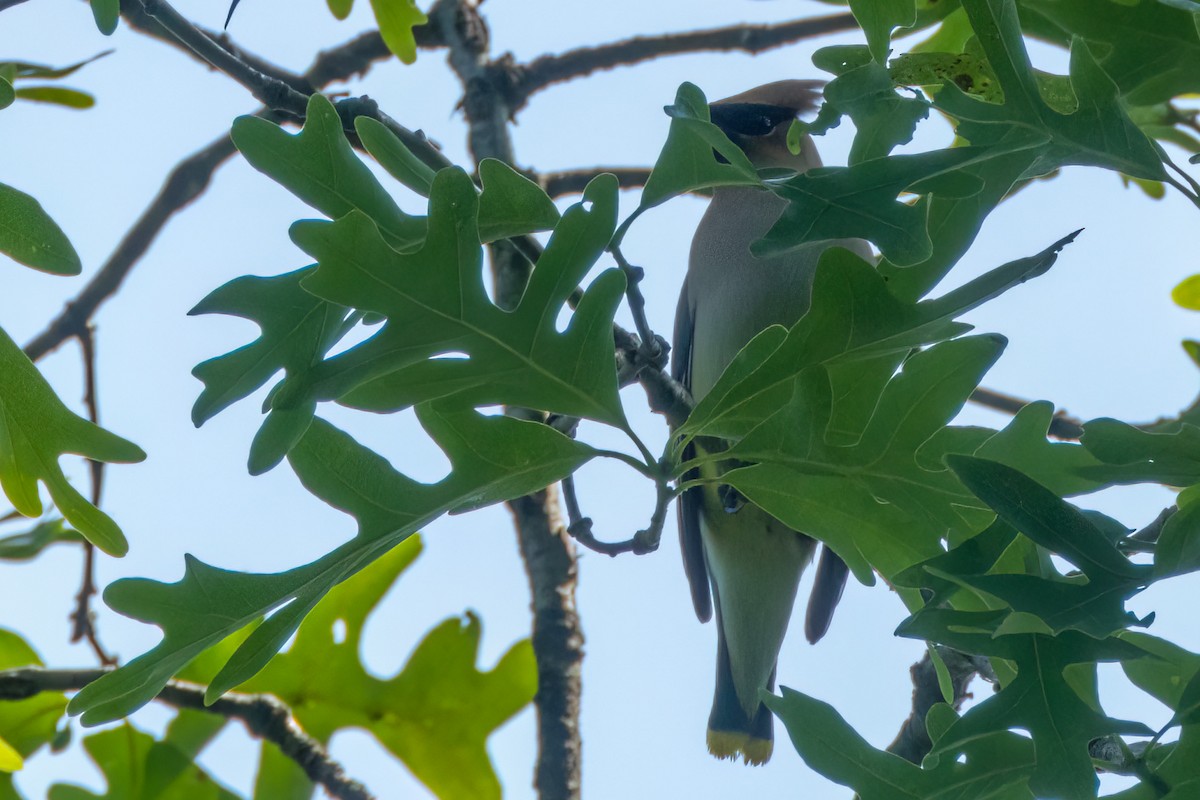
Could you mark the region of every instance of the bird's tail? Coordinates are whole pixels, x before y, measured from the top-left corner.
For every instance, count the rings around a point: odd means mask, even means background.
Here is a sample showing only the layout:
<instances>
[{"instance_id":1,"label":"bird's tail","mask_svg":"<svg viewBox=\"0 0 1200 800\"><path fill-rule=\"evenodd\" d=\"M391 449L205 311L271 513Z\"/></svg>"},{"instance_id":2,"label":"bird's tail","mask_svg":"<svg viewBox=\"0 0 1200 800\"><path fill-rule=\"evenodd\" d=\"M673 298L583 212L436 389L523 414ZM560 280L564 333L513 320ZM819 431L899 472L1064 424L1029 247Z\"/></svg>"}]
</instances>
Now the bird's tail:
<instances>
[{"instance_id":1,"label":"bird's tail","mask_svg":"<svg viewBox=\"0 0 1200 800\"><path fill-rule=\"evenodd\" d=\"M762 765L769 760L773 751L773 720L771 712L760 702L753 716L748 716L738 697L731 670L728 648L723 634L718 634L718 663L715 694L707 732L707 745L710 753L717 758L736 760L740 758L745 764ZM766 689L773 691L776 671L772 670Z\"/></svg>"}]
</instances>

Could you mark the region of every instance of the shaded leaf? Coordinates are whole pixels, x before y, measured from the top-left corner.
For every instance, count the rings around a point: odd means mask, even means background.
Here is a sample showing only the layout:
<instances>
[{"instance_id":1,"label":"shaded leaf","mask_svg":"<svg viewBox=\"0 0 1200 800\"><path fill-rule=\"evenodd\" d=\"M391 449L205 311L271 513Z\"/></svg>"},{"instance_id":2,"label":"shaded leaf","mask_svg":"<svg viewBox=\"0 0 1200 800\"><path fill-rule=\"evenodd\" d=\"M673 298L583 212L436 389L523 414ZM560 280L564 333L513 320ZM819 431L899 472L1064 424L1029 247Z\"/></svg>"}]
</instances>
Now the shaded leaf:
<instances>
[{"instance_id":1,"label":"shaded leaf","mask_svg":"<svg viewBox=\"0 0 1200 800\"><path fill-rule=\"evenodd\" d=\"M120 11L120 0L89 0L94 19L99 31L105 35L111 35L117 27Z\"/></svg>"},{"instance_id":2,"label":"shaded leaf","mask_svg":"<svg viewBox=\"0 0 1200 800\"><path fill-rule=\"evenodd\" d=\"M781 697L764 694L763 701L784 723L795 747L808 766L836 783L852 788L862 800L1030 800L1033 796L1025 785L1034 767L1033 753L1028 741L1009 733L996 733L969 744L963 763L943 758L932 769L924 769L888 752L874 749L829 705L784 686Z\"/></svg>"},{"instance_id":3,"label":"shaded leaf","mask_svg":"<svg viewBox=\"0 0 1200 800\"><path fill-rule=\"evenodd\" d=\"M95 98L89 93L65 87L51 86L23 86L15 90L16 97L24 100L62 106L80 110L90 108L95 105Z\"/></svg>"},{"instance_id":4,"label":"shaded leaf","mask_svg":"<svg viewBox=\"0 0 1200 800\"><path fill-rule=\"evenodd\" d=\"M859 25L865 32L871 54L876 62L881 65L885 64L890 51L890 42L892 31L898 27L911 27L916 21L916 12L913 0L849 0L850 9Z\"/></svg>"},{"instance_id":5,"label":"shaded leaf","mask_svg":"<svg viewBox=\"0 0 1200 800\"><path fill-rule=\"evenodd\" d=\"M0 252L25 265L41 271L61 275L78 275L82 268L79 257L63 232L34 198L10 186L0 183Z\"/></svg>"},{"instance_id":6,"label":"shaded leaf","mask_svg":"<svg viewBox=\"0 0 1200 800\"><path fill-rule=\"evenodd\" d=\"M0 560L15 561L23 561L35 558L51 545L62 542L67 543L80 543L85 540L78 532L66 526L63 519L51 519L37 523L33 528L22 533L14 534L0 538Z\"/></svg>"},{"instance_id":7,"label":"shaded leaf","mask_svg":"<svg viewBox=\"0 0 1200 800\"><path fill-rule=\"evenodd\" d=\"M525 234L553 229L559 221L560 215L552 200L539 186L501 161L494 159L483 159L478 166L483 189L478 208L479 241L483 243Z\"/></svg>"},{"instance_id":8,"label":"shaded leaf","mask_svg":"<svg viewBox=\"0 0 1200 800\"><path fill-rule=\"evenodd\" d=\"M386 171L408 188L425 197L429 197L435 171L418 158L406 145L381 122L366 116L357 116L354 122L356 131L365 148Z\"/></svg>"},{"instance_id":9,"label":"shaded leaf","mask_svg":"<svg viewBox=\"0 0 1200 800\"><path fill-rule=\"evenodd\" d=\"M948 761L981 736L1017 727L1031 733L1036 762L1029 785L1038 796L1084 800L1096 797L1097 778L1087 749L1090 740L1113 733L1150 734L1144 725L1111 719L1084 701L1063 673L1069 665L1098 661L1120 661L1141 656L1139 648L1116 639L1098 640L1072 630L1054 637L1034 634L994 635L995 627L1006 614L964 612L928 609L903 623L896 633L908 637L936 641L967 652L1008 659L1016 664L1017 675L997 693L967 711L937 742L931 754Z\"/></svg>"},{"instance_id":10,"label":"shaded leaf","mask_svg":"<svg viewBox=\"0 0 1200 800\"><path fill-rule=\"evenodd\" d=\"M309 99L304 127L295 135L286 132L278 125L254 116L239 117L233 124L231 136L238 149L251 165L284 186L303 201L332 219L339 219L355 209L371 218L392 246L411 249L424 238L424 220L404 214L353 151L343 132L342 122L331 102L320 94L313 94Z\"/></svg>"},{"instance_id":11,"label":"shaded leaf","mask_svg":"<svg viewBox=\"0 0 1200 800\"><path fill-rule=\"evenodd\" d=\"M674 104L664 108L671 120L667 139L642 192L640 208L650 208L678 195L695 190L733 185L761 186L757 172L742 150L736 145L715 125L711 123L708 102L700 89L691 83L684 83L679 88ZM713 151L722 157L723 162L717 160Z\"/></svg>"},{"instance_id":12,"label":"shaded leaf","mask_svg":"<svg viewBox=\"0 0 1200 800\"><path fill-rule=\"evenodd\" d=\"M39 517L44 509L37 489L39 481L45 485L55 505L71 525L99 548L112 555L124 555L129 547L124 535L113 520L89 502L71 486L58 463L59 456L70 453L109 463L128 463L142 461L146 454L137 446L72 413L59 399L25 353L0 329L0 486L17 511L28 517Z\"/></svg>"},{"instance_id":13,"label":"shaded leaf","mask_svg":"<svg viewBox=\"0 0 1200 800\"><path fill-rule=\"evenodd\" d=\"M621 427L625 424L617 393L611 334L612 315L624 292L624 277L615 269L606 270L584 293L565 331L558 332L555 319L573 290L606 248L615 224L617 183L610 175L597 178L563 218L534 271L517 308L510 312L493 305L484 288L481 250L475 228L477 194L465 172L453 168L438 174L431 197L430 231L421 249L407 256L388 247L369 220L355 213L333 223L297 223L292 238L319 261L317 272L304 280L304 288L325 299L386 316L388 323L367 341L325 362L313 388L295 384L294 393L279 397L275 407L312 391L318 399L339 398L351 406L379 411L395 410L449 394L475 405L510 404L585 417Z\"/></svg>"},{"instance_id":14,"label":"shaded leaf","mask_svg":"<svg viewBox=\"0 0 1200 800\"><path fill-rule=\"evenodd\" d=\"M420 484L396 471L382 458L324 421L316 420L288 456L303 485L318 497L358 519L358 535L311 564L276 574L249 574L217 569L188 556L184 578L173 585L145 579L117 580L104 591L105 601L118 612L163 628L163 638L155 648L81 690L71 701L70 711L89 725L120 718L152 699L171 676L207 648L278 608L244 640L209 686L210 699L254 676L295 631L305 615L327 592L443 513L474 508L542 489L590 460L595 451L543 425L502 416L482 416L472 411L423 405L417 409L419 420L445 451L453 466L449 476L434 484Z\"/></svg>"},{"instance_id":15,"label":"shaded leaf","mask_svg":"<svg viewBox=\"0 0 1200 800\"><path fill-rule=\"evenodd\" d=\"M301 280L314 271L314 267L307 268L275 277L242 276L215 290L190 311L190 315L218 313L241 317L255 322L261 329L260 337L248 345L197 365L191 372L206 386L192 408L192 420L198 427L225 408L255 391L282 369L288 375L302 375L315 365L346 331L345 319L349 309L318 298L301 288Z\"/></svg>"}]
</instances>

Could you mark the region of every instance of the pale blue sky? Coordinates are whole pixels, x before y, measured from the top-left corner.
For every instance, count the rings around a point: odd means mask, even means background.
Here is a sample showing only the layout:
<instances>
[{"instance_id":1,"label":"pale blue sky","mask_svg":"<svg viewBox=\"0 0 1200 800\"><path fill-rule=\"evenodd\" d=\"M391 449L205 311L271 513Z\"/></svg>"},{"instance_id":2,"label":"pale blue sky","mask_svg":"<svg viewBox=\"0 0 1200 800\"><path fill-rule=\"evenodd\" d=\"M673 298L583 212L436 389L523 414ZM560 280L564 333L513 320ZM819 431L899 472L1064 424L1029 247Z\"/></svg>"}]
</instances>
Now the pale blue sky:
<instances>
[{"instance_id":1,"label":"pale blue sky","mask_svg":"<svg viewBox=\"0 0 1200 800\"><path fill-rule=\"evenodd\" d=\"M104 506L132 540L128 558L100 562L102 583L129 575L176 581L186 551L220 567L275 572L317 557L353 533L353 521L307 495L286 466L254 479L243 468L262 392L195 430L188 417L200 384L189 375L194 364L250 341L255 327L231 318L184 316L207 292L238 275L288 272L308 262L286 237L289 223L314 213L237 159L224 166L202 200L171 223L121 292L97 317L102 422L150 453L143 465L110 468ZM1051 272L969 316L980 330L1004 333L1012 343L984 384L1022 397L1051 399L1077 416L1146 420L1173 413L1194 399L1198 380L1177 342L1200 331L1200 318L1170 304L1169 289L1196 268L1193 239L1200 213L1179 196L1155 203L1106 172L1073 169L1051 182L1033 186L995 213L947 285L955 285L985 269L1038 251L1079 226L1087 229ZM0 180L36 195L71 237L90 277L151 199L168 169L256 106L244 89L168 47L122 28L106 40L79 0L33 0L0 14L0 58L66 64L113 46L118 52L73 76L69 83L97 94L97 107L83 113L19 103L0 114ZM583 703L585 798L850 797L804 767L782 734L771 764L755 769L714 761L704 750L704 729L711 697L716 632L695 621L678 557L672 514L661 552L646 557L582 555L578 601L587 640ZM604 73L536 95L513 131L520 165L547 170L604 164L647 165L658 152L669 122L660 109L688 79L716 98L783 77L817 77L805 44L761 56L694 54ZM364 659L378 673L392 675L424 632L447 616L475 608L484 620L483 664L488 666L529 628L528 593L508 514L495 508L435 523L426 533L426 553L389 596L368 627ZM923 646L891 636L904 609L885 587L850 586L827 639L812 648L794 631L781 656L780 681L831 703L877 747L890 741L910 708L909 668ZM485 5L496 51L512 50L519 59L634 35L833 11L822 3L494 0ZM79 568L78 550L58 547L31 565L0 566L0 624L24 633L52 666L92 664L91 651L65 643ZM453 160L465 163L464 126L454 107L460 92L440 52L422 52L415 66L386 63L348 91L371 94L393 117L439 141ZM346 23L336 23L320 0L245 0L230 32L248 50L300 71L315 51L344 41L372 24L365 0ZM646 267L651 324L668 334L690 239L705 201L685 197L649 214L631 230L625 253ZM626 537L649 519L652 489L617 464L586 467L579 479L583 503L606 538ZM0 263L0 325L23 344L84 284ZM365 418L334 409L329 416L420 479L437 479L445 463L408 414ZM332 752L383 799L424 796L419 784L364 733L336 737ZM489 746L508 798L532 798L533 715L527 710L493 737ZM1154 589L1133 601L1136 612L1159 611L1152 632L1200 650L1192 608L1200 583L1192 578ZM216 778L243 792L251 782L257 748L233 726L202 757ZM68 756L35 758L17 781L34 798L53 780L72 778L99 790L102 779L75 747ZM1137 528L1172 501L1166 490L1130 487L1086 501ZM158 631L101 609L101 638L127 661L154 644ZM81 369L76 347L69 345L39 364L65 401L79 406ZM1170 713L1107 676L1104 685L1111 714L1161 724ZM665 431L634 387L625 398L645 439L661 444ZM217 28L225 18L223 2L179 0L177 8L196 22ZM838 163L852 133L847 124L819 143L827 163ZM963 421L999 426L1003 417L969 408ZM150 708L135 721L155 730L168 714ZM945 124L929 122L927 147L944 142ZM1054 69L1062 59L1042 48L1038 65ZM626 193L623 214L636 207L636 195ZM414 197L398 193L404 206L419 209Z\"/></svg>"}]
</instances>

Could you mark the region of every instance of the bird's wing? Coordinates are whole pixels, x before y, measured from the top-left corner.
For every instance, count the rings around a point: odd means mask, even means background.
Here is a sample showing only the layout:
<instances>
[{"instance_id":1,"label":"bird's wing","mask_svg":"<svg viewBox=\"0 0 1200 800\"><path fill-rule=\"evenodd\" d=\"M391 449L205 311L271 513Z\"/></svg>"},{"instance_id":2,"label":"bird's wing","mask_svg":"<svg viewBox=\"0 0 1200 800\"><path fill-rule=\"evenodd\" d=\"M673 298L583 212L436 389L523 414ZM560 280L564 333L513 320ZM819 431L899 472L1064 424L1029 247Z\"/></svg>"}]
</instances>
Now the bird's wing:
<instances>
[{"instance_id":1,"label":"bird's wing","mask_svg":"<svg viewBox=\"0 0 1200 800\"><path fill-rule=\"evenodd\" d=\"M808 605L805 622L805 633L808 641L814 644L824 636L830 625L834 611L838 605L847 582L849 569L845 562L827 545L823 547Z\"/></svg>"},{"instance_id":2,"label":"bird's wing","mask_svg":"<svg viewBox=\"0 0 1200 800\"><path fill-rule=\"evenodd\" d=\"M682 556L696 614L702 623L710 620L713 612L712 599L700 530L700 518L703 496L701 488L693 488L682 493L677 500L677 515ZM671 374L674 379L690 390L692 345L694 321L688 295L688 287L685 279L677 310L673 337ZM682 454L685 461L695 456L694 444L689 443ZM697 470L686 472L682 480L697 478Z\"/></svg>"}]
</instances>

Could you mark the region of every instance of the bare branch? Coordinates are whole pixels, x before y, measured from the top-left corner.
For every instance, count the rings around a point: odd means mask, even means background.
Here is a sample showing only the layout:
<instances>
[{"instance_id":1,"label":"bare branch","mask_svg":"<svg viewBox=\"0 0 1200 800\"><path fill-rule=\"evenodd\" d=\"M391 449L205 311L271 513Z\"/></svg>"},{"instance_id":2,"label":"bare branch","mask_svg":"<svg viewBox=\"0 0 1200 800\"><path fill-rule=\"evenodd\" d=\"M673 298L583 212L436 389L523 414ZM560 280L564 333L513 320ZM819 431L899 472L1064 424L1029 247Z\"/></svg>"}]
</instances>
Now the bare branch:
<instances>
[{"instance_id":1,"label":"bare branch","mask_svg":"<svg viewBox=\"0 0 1200 800\"><path fill-rule=\"evenodd\" d=\"M154 200L122 240L114 252L86 286L45 329L25 346L25 354L35 362L71 337L80 335L100 306L119 290L125 278L149 248L169 219L199 197L206 189L215 170L236 151L228 135L224 135L176 166Z\"/></svg>"},{"instance_id":2,"label":"bare branch","mask_svg":"<svg viewBox=\"0 0 1200 800\"><path fill-rule=\"evenodd\" d=\"M979 405L1012 415L1016 414L1031 402L979 386L972 393L968 400ZM1060 411L1053 418L1048 431L1049 436L1063 440L1078 441L1083 433L1083 422Z\"/></svg>"},{"instance_id":3,"label":"bare branch","mask_svg":"<svg viewBox=\"0 0 1200 800\"><path fill-rule=\"evenodd\" d=\"M205 704L205 686L173 679L159 693L155 699L177 708L204 712L242 722L253 736L272 743L302 768L308 778L340 800L373 800L374 796L360 783L348 777L340 763L332 759L322 743L305 732L296 721L287 705L272 695L227 693L209 705ZM112 669L51 670L34 666L0 671L0 701L22 700L46 691L61 692L78 690L109 673Z\"/></svg>"},{"instance_id":4,"label":"bare branch","mask_svg":"<svg viewBox=\"0 0 1200 800\"><path fill-rule=\"evenodd\" d=\"M577 566L575 549L562 524L556 492L551 488L509 502L532 595L532 643L538 671L537 709L539 753L533 781L540 797L550 800L579 800L581 788L581 741L579 725L583 636L575 601ZM491 156L512 165L516 161L508 128L511 110L490 79L487 28L477 9L477 0L439 0L428 14L450 47L449 62L464 88L463 110L468 126L468 146L476 163ZM509 241L500 241L489 248L497 303L504 308L515 308L528 282L531 266L541 248L531 247L528 254Z\"/></svg>"},{"instance_id":5,"label":"bare branch","mask_svg":"<svg viewBox=\"0 0 1200 800\"><path fill-rule=\"evenodd\" d=\"M110 257L87 285L44 330L26 345L25 352L35 362L81 331L103 303L117 292L125 279L172 217L196 199L204 192L217 168L235 153L235 148L227 135L223 135L176 166L168 176L162 188ZM366 36L360 36L339 47L320 53L302 79L318 88L365 71L375 61L387 55L386 51L381 55ZM259 110L258 115L271 118L265 110Z\"/></svg>"},{"instance_id":6,"label":"bare branch","mask_svg":"<svg viewBox=\"0 0 1200 800\"><path fill-rule=\"evenodd\" d=\"M555 198L571 194L580 194L591 180L602 174L611 174L617 177L621 189L633 189L642 187L648 179L651 169L642 167L595 167L588 169L580 169L536 174L532 177L550 197Z\"/></svg>"},{"instance_id":7,"label":"bare branch","mask_svg":"<svg viewBox=\"0 0 1200 800\"><path fill-rule=\"evenodd\" d=\"M913 685L912 711L895 739L886 750L918 765L933 747L924 721L930 709L939 702L945 702L930 652L927 650L923 658L910 669ZM937 645L937 651L950 674L953 691L953 697L950 705L957 711L970 695L967 690L974 677L980 675L990 680L995 680L988 660L984 657L970 655Z\"/></svg>"},{"instance_id":8,"label":"bare branch","mask_svg":"<svg viewBox=\"0 0 1200 800\"><path fill-rule=\"evenodd\" d=\"M698 31L634 38L595 47L580 48L556 55L543 56L523 67L514 67L513 82L507 93L513 112L524 106L532 95L554 84L589 75L597 71L632 65L664 56L707 51L741 51L753 54L806 39L857 28L857 24L850 13L808 18L770 25L739 25Z\"/></svg>"}]
</instances>

